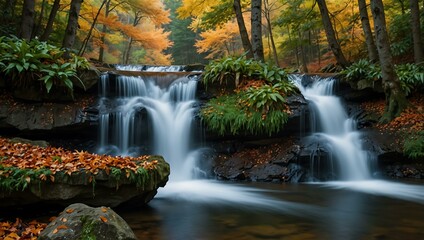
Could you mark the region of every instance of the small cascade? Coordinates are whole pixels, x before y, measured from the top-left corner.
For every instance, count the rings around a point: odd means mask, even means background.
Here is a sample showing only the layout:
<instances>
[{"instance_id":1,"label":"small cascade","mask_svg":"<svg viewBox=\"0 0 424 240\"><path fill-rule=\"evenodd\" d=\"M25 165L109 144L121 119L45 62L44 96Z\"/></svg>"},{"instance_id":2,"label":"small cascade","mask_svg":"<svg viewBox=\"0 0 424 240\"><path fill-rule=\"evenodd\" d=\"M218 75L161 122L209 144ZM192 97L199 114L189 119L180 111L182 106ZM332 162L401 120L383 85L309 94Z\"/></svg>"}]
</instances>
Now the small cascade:
<instances>
[{"instance_id":1,"label":"small cascade","mask_svg":"<svg viewBox=\"0 0 424 240\"><path fill-rule=\"evenodd\" d=\"M128 71L137 71L156 72L178 72L183 71L183 66L179 65L163 66L159 66L141 65L115 65L115 67L117 70Z\"/></svg>"},{"instance_id":2,"label":"small cascade","mask_svg":"<svg viewBox=\"0 0 424 240\"><path fill-rule=\"evenodd\" d=\"M129 76L106 74L101 78L99 90L101 96L99 106L100 111L99 122L99 147L98 152L102 154L122 155L161 154L172 167L172 177L181 176L178 169L182 168L182 163L189 154L190 150L191 124L193 116L196 89L198 76L187 74L185 76L168 74L169 75Z\"/></svg>"},{"instance_id":3,"label":"small cascade","mask_svg":"<svg viewBox=\"0 0 424 240\"><path fill-rule=\"evenodd\" d=\"M310 101L311 115L311 124L312 132L309 141L314 142L320 152L323 148L330 156L326 159L326 163L321 162L318 164L325 164L330 171L336 170L339 179L344 180L363 180L371 178L369 166L369 156L368 152L362 149L361 136L357 130L355 120L348 116L339 98L333 94L336 80L332 78L317 78L306 86L302 85L302 76L297 75L293 75L292 78L306 99ZM316 172L315 168L320 169L314 161L317 159L316 152L312 152L311 161L312 172Z\"/></svg>"}]
</instances>

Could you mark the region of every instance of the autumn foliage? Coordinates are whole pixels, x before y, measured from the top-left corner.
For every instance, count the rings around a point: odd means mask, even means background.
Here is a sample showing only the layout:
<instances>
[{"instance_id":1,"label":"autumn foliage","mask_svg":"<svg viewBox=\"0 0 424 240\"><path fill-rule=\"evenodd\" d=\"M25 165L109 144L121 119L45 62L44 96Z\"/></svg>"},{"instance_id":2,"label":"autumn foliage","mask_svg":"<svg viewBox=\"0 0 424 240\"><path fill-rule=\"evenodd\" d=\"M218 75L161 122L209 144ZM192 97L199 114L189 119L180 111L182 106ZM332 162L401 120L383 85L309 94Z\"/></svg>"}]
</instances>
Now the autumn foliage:
<instances>
[{"instance_id":1,"label":"autumn foliage","mask_svg":"<svg viewBox=\"0 0 424 240\"><path fill-rule=\"evenodd\" d=\"M41 231L45 229L47 225L46 223L42 223L35 220L28 222L23 222L21 219L17 218L14 222L7 221L3 222L0 222L0 239L9 240L16 240L20 239L31 240L36 240Z\"/></svg>"},{"instance_id":2,"label":"autumn foliage","mask_svg":"<svg viewBox=\"0 0 424 240\"><path fill-rule=\"evenodd\" d=\"M74 173L85 172L90 176L89 181L92 181L93 177L101 171L105 172L109 175L113 169L118 169L128 178L133 174L144 173L149 170L154 169L158 162L157 160L151 160L149 156L132 157L112 156L93 154L83 151L70 151L59 148L50 147L44 148L23 143L14 143L4 138L0 138L0 186L5 188L4 182L9 180L14 177L18 176L17 184L6 188L14 188L14 190L22 190L32 181L49 181L54 182L56 173L63 173L70 176ZM28 171L18 175L15 171L28 170Z\"/></svg>"}]
</instances>

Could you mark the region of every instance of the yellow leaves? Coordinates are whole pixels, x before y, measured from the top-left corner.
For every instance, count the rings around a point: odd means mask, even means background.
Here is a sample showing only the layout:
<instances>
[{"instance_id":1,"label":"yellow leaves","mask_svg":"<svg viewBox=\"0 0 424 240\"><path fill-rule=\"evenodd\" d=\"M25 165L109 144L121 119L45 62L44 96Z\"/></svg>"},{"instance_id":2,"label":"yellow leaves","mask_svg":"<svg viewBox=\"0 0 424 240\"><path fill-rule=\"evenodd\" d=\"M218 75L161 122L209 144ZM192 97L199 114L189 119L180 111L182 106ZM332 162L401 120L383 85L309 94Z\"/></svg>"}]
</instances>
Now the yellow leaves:
<instances>
[{"instance_id":1,"label":"yellow leaves","mask_svg":"<svg viewBox=\"0 0 424 240\"><path fill-rule=\"evenodd\" d=\"M236 48L232 49L227 46L232 46L237 45L238 41L239 33L238 27L236 22L232 21L233 22L228 22L222 26L217 28L213 30L209 30L201 33L200 35L202 39L201 40L197 40L195 45L199 53L210 52L207 58L214 58L215 56L230 55L237 53L242 50L240 48Z\"/></svg>"},{"instance_id":2,"label":"yellow leaves","mask_svg":"<svg viewBox=\"0 0 424 240\"><path fill-rule=\"evenodd\" d=\"M184 19L190 17L195 17L200 19L205 13L213 7L218 5L221 2L214 0L182 0L182 2L181 6L177 9L178 17L182 19Z\"/></svg>"}]
</instances>

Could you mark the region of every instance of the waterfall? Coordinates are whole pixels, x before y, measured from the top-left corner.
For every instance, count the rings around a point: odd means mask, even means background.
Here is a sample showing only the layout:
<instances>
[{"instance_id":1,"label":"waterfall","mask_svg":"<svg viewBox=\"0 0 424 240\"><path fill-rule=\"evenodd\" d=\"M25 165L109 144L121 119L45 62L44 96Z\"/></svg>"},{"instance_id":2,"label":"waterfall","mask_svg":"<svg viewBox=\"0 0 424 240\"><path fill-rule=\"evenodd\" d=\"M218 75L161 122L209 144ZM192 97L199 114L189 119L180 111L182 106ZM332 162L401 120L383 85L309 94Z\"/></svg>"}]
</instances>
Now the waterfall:
<instances>
[{"instance_id":1,"label":"waterfall","mask_svg":"<svg viewBox=\"0 0 424 240\"><path fill-rule=\"evenodd\" d=\"M184 179L189 177L190 172L185 170L183 164L191 150L190 143L191 131L197 82L197 75L178 76L173 74L157 77L151 76L115 76L112 80L109 75L103 75L99 89L100 94L99 139L99 147L98 152L102 154L122 155L161 154L172 167L171 179ZM159 83L163 80L170 84L166 86ZM149 142L153 142L152 147Z\"/></svg>"},{"instance_id":2,"label":"waterfall","mask_svg":"<svg viewBox=\"0 0 424 240\"><path fill-rule=\"evenodd\" d=\"M355 120L349 117L344 108L339 97L334 95L335 84L336 80L332 78L316 78L306 86L301 84L302 76L297 75L293 75L292 78L304 96L310 103L312 114L311 123L312 129L311 138L319 141L319 145L324 146L332 156L329 156L335 161L339 171L339 178L342 180L363 180L371 178L370 170L368 166L369 162L368 152L363 150L361 140L361 135L357 130L356 124ZM315 166L312 162L310 166Z\"/></svg>"}]
</instances>

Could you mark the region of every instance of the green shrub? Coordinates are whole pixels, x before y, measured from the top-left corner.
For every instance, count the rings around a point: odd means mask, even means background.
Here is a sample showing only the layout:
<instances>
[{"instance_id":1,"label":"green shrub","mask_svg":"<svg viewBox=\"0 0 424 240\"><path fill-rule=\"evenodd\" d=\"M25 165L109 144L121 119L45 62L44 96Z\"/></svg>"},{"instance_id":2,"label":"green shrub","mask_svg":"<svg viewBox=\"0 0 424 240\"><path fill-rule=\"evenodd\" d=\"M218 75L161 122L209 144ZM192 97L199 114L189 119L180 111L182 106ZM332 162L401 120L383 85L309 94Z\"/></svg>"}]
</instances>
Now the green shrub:
<instances>
[{"instance_id":1,"label":"green shrub","mask_svg":"<svg viewBox=\"0 0 424 240\"><path fill-rule=\"evenodd\" d=\"M406 138L404 142L403 149L403 153L410 158L415 159L424 157L424 131L420 131L415 134L413 134Z\"/></svg>"},{"instance_id":2,"label":"green shrub","mask_svg":"<svg viewBox=\"0 0 424 240\"><path fill-rule=\"evenodd\" d=\"M67 89L72 95L73 89L72 78L77 79L77 69L88 68L89 64L87 59L72 55L70 59L65 59L64 56L65 51L55 46L34 39L29 42L15 37L0 37L0 69L8 78L8 84L14 88L24 88L29 86L38 81L43 84L48 94L53 86L55 86Z\"/></svg>"},{"instance_id":3,"label":"green shrub","mask_svg":"<svg viewBox=\"0 0 424 240\"><path fill-rule=\"evenodd\" d=\"M277 66L274 66L251 59L247 59L243 56L239 57L229 57L217 60L211 62L205 67L205 71L203 76L203 80L206 85L211 83L218 82L222 84L223 82L234 81L236 87L241 83L246 80L253 79L261 79L271 83L279 82L288 79L287 73L282 69Z\"/></svg>"},{"instance_id":4,"label":"green shrub","mask_svg":"<svg viewBox=\"0 0 424 240\"><path fill-rule=\"evenodd\" d=\"M221 96L208 102L201 112L201 116L208 129L215 131L220 135L224 135L225 133L238 134L243 131L253 134L257 134L266 133L270 135L281 130L288 119L288 112L279 109L287 105L283 104L285 102L281 95L275 95L275 92L265 93L267 101L263 102L260 96L262 94L255 94L258 98L255 100L248 99L250 95L255 93L249 91L227 96ZM275 104L270 104L271 101Z\"/></svg>"},{"instance_id":5,"label":"green shrub","mask_svg":"<svg viewBox=\"0 0 424 240\"><path fill-rule=\"evenodd\" d=\"M221 96L208 102L201 112L201 117L208 128L222 135L226 133L237 134L241 132L246 132L252 134L261 134L266 133L270 135L281 130L287 121L289 113L289 109L286 103L285 97L290 95L298 89L288 80L288 74L282 69L276 66L273 66L241 56L237 58L233 57L229 57L214 61L205 67L205 72L203 76L203 80L205 84L217 83L221 84L225 81L233 81L237 87L241 82L251 80L265 80L258 83L261 85L254 85L244 90L241 88L238 93L231 95L227 95Z\"/></svg>"},{"instance_id":6,"label":"green shrub","mask_svg":"<svg viewBox=\"0 0 424 240\"><path fill-rule=\"evenodd\" d=\"M374 64L365 59L361 59L342 71L343 74L345 74L346 78L349 82L356 83L361 80L364 80L371 84L374 81L381 80L382 76L380 67L378 64ZM395 65L395 70L397 74L403 91L408 95L414 90L421 89L424 85L424 68L415 64L409 64L405 64Z\"/></svg>"},{"instance_id":7,"label":"green shrub","mask_svg":"<svg viewBox=\"0 0 424 240\"><path fill-rule=\"evenodd\" d=\"M362 59L354 63L342 71L342 73L346 75L346 78L350 81L356 82L360 80L366 80L371 82L376 80L381 79L381 72L380 67L376 64L374 64L365 59Z\"/></svg>"},{"instance_id":8,"label":"green shrub","mask_svg":"<svg viewBox=\"0 0 424 240\"><path fill-rule=\"evenodd\" d=\"M401 86L404 91L406 95L408 95L413 91L411 90L422 88L424 85L424 68L415 64L403 64L399 65L396 65L395 68L401 84Z\"/></svg>"},{"instance_id":9,"label":"green shrub","mask_svg":"<svg viewBox=\"0 0 424 240\"><path fill-rule=\"evenodd\" d=\"M206 85L210 83L218 82L221 84L228 81L234 81L236 86L240 84L243 80L249 77L258 72L261 67L260 66L259 62L249 59L247 59L243 56L237 58L235 57L228 57L217 60L211 62L205 66L205 71L203 76L203 80Z\"/></svg>"}]
</instances>

